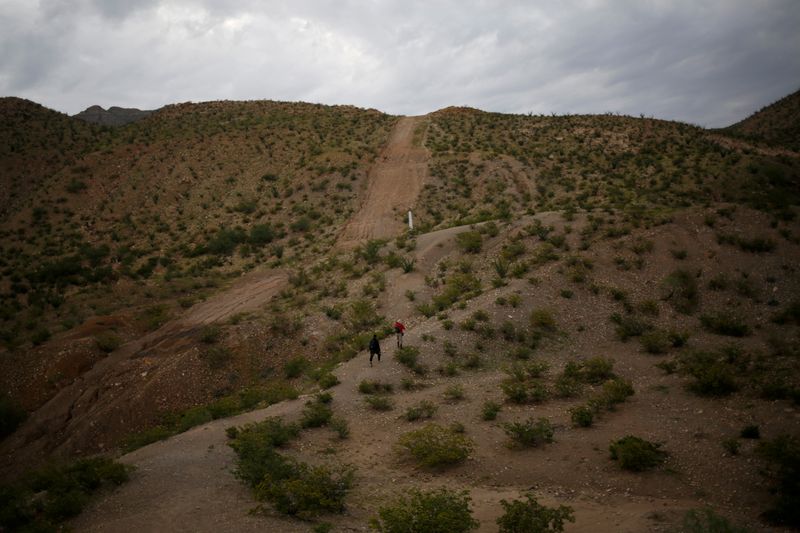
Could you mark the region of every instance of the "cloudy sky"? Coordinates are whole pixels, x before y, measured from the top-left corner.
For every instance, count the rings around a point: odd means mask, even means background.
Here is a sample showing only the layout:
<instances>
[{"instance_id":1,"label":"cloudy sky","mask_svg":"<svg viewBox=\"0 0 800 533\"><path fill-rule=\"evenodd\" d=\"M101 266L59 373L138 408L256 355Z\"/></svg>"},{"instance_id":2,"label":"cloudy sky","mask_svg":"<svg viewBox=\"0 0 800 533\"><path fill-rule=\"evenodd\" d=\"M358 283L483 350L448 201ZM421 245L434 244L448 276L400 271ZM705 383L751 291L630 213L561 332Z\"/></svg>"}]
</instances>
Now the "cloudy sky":
<instances>
[{"instance_id":1,"label":"cloudy sky","mask_svg":"<svg viewBox=\"0 0 800 533\"><path fill-rule=\"evenodd\" d=\"M0 96L22 96L71 115L91 105L155 108L174 102L225 99L271 99L373 107L394 114L421 114L451 105L467 105L491 111L533 113L619 113L679 120L710 127L728 125L800 87L800 0L481 0L386 1L382 0L0 0Z\"/></svg>"}]
</instances>

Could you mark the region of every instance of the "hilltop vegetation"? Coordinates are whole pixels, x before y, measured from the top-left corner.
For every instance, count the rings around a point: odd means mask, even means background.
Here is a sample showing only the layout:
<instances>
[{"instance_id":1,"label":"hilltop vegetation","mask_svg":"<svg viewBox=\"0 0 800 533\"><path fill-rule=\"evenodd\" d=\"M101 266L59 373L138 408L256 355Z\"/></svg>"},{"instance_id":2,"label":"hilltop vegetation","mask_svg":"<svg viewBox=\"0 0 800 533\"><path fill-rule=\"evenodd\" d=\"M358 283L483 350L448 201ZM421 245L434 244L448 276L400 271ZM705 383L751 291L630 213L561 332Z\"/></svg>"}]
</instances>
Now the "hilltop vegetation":
<instances>
[{"instance_id":1,"label":"hilltop vegetation","mask_svg":"<svg viewBox=\"0 0 800 533\"><path fill-rule=\"evenodd\" d=\"M786 148L796 152L800 151L800 90L799 90L763 108L744 120L722 130L726 134L754 141L766 143L772 146Z\"/></svg>"}]
</instances>

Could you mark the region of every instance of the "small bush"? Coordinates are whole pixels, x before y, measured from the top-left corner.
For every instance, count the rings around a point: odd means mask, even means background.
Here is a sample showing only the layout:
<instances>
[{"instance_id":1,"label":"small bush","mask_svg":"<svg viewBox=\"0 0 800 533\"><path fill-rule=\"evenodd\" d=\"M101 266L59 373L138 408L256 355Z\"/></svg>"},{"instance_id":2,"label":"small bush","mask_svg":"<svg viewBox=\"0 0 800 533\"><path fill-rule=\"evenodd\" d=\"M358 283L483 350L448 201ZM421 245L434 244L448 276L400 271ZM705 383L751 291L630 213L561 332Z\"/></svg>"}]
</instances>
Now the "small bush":
<instances>
[{"instance_id":1,"label":"small bush","mask_svg":"<svg viewBox=\"0 0 800 533\"><path fill-rule=\"evenodd\" d=\"M553 441L554 430L550 421L546 418L540 418L535 421L531 418L524 422L514 422L503 424L503 428L505 432L511 439L511 447L536 447Z\"/></svg>"},{"instance_id":2,"label":"small bush","mask_svg":"<svg viewBox=\"0 0 800 533\"><path fill-rule=\"evenodd\" d=\"M497 416L501 409L501 405L495 402L491 401L487 401L483 404L482 411L482 419L486 421L490 421L495 420Z\"/></svg>"},{"instance_id":3,"label":"small bush","mask_svg":"<svg viewBox=\"0 0 800 533\"><path fill-rule=\"evenodd\" d=\"M407 433L401 436L398 442L398 447L407 451L416 461L421 466L431 468L446 466L462 462L468 457L473 448L472 440L462 434L436 424L428 424L421 428Z\"/></svg>"},{"instance_id":4,"label":"small bush","mask_svg":"<svg viewBox=\"0 0 800 533\"><path fill-rule=\"evenodd\" d=\"M722 441L722 447L731 455L738 455L741 445L741 444L737 439L733 438L728 438Z\"/></svg>"},{"instance_id":5,"label":"small bush","mask_svg":"<svg viewBox=\"0 0 800 533\"><path fill-rule=\"evenodd\" d=\"M358 391L363 394L389 394L393 392L393 385L390 383L384 383L379 381L363 380L359 384Z\"/></svg>"},{"instance_id":6,"label":"small bush","mask_svg":"<svg viewBox=\"0 0 800 533\"><path fill-rule=\"evenodd\" d=\"M346 419L338 417L332 417L328 425L337 435L339 439L345 439L349 437L350 433L349 425Z\"/></svg>"},{"instance_id":7,"label":"small bush","mask_svg":"<svg viewBox=\"0 0 800 533\"><path fill-rule=\"evenodd\" d=\"M748 425L743 428L740 433L740 438L751 439L760 439L760 431L759 426L755 425Z\"/></svg>"},{"instance_id":8,"label":"small bush","mask_svg":"<svg viewBox=\"0 0 800 533\"><path fill-rule=\"evenodd\" d=\"M369 395L365 397L365 401L373 410L380 411L387 411L393 409L393 403L390 398L385 396L380 395Z\"/></svg>"},{"instance_id":9,"label":"small bush","mask_svg":"<svg viewBox=\"0 0 800 533\"><path fill-rule=\"evenodd\" d=\"M461 400L465 397L464 391L462 386L458 385L450 385L444 392L444 396L447 401L453 402L457 402Z\"/></svg>"},{"instance_id":10,"label":"small bush","mask_svg":"<svg viewBox=\"0 0 800 533\"><path fill-rule=\"evenodd\" d=\"M207 325L201 330L200 337L201 342L208 344L212 344L218 341L221 335L222 331L219 325Z\"/></svg>"},{"instance_id":11,"label":"small bush","mask_svg":"<svg viewBox=\"0 0 800 533\"><path fill-rule=\"evenodd\" d=\"M413 370L417 366L419 353L419 349L411 346L405 346L396 350L394 356L399 363Z\"/></svg>"},{"instance_id":12,"label":"small bush","mask_svg":"<svg viewBox=\"0 0 800 533\"><path fill-rule=\"evenodd\" d=\"M582 405L570 409L570 412L573 425L577 427L589 427L592 425L594 417L594 410L590 406Z\"/></svg>"},{"instance_id":13,"label":"small bush","mask_svg":"<svg viewBox=\"0 0 800 533\"><path fill-rule=\"evenodd\" d=\"M317 380L320 387L324 389L327 389L339 384L340 382L338 378L334 374L327 372L321 375Z\"/></svg>"},{"instance_id":14,"label":"small bush","mask_svg":"<svg viewBox=\"0 0 800 533\"><path fill-rule=\"evenodd\" d=\"M481 234L477 231L468 231L457 234L456 241L458 245L464 252L474 254L480 252L483 240Z\"/></svg>"},{"instance_id":15,"label":"small bush","mask_svg":"<svg viewBox=\"0 0 800 533\"><path fill-rule=\"evenodd\" d=\"M573 508L563 505L556 508L552 508L541 505L531 494L525 494L526 500L515 500L509 503L505 500L500 500L505 513L495 521L499 527L499 533L520 533L524 532L545 533L556 533L563 532L565 522L575 522Z\"/></svg>"},{"instance_id":16,"label":"small bush","mask_svg":"<svg viewBox=\"0 0 800 533\"><path fill-rule=\"evenodd\" d=\"M640 338L641 345L647 353L656 354L664 354L672 345L672 343L668 333L662 330L653 330L643 334Z\"/></svg>"},{"instance_id":17,"label":"small bush","mask_svg":"<svg viewBox=\"0 0 800 533\"><path fill-rule=\"evenodd\" d=\"M612 443L609 448L611 459L617 461L622 469L634 471L643 471L660 465L664 460L667 454L660 449L660 444L652 443L641 438L629 435Z\"/></svg>"},{"instance_id":18,"label":"small bush","mask_svg":"<svg viewBox=\"0 0 800 533\"><path fill-rule=\"evenodd\" d=\"M417 489L411 489L390 504L379 509L377 518L370 519L371 528L382 533L466 533L477 528L479 524L472 517L468 492L457 492L444 487L435 490L421 491Z\"/></svg>"},{"instance_id":19,"label":"small bush","mask_svg":"<svg viewBox=\"0 0 800 533\"><path fill-rule=\"evenodd\" d=\"M293 379L298 377L302 375L304 371L308 368L308 362L306 358L301 356L297 356L289 360L284 366L284 374L287 379Z\"/></svg>"},{"instance_id":20,"label":"small bush","mask_svg":"<svg viewBox=\"0 0 800 533\"><path fill-rule=\"evenodd\" d=\"M772 507L762 514L771 524L787 526L795 528L800 527L800 508L797 504L800 499L800 439L794 436L782 435L772 440L760 443L757 449L758 454L767 461L768 467L765 474L773 484L773 493L775 497Z\"/></svg>"},{"instance_id":21,"label":"small bush","mask_svg":"<svg viewBox=\"0 0 800 533\"><path fill-rule=\"evenodd\" d=\"M316 400L311 400L306 403L301 418L301 427L306 428L314 428L326 425L331 419L333 414L331 408L323 402Z\"/></svg>"},{"instance_id":22,"label":"small bush","mask_svg":"<svg viewBox=\"0 0 800 533\"><path fill-rule=\"evenodd\" d=\"M200 353L202 360L203 358L211 369L221 369L227 366L233 356L230 350L223 346L212 346Z\"/></svg>"},{"instance_id":23,"label":"small bush","mask_svg":"<svg viewBox=\"0 0 800 533\"><path fill-rule=\"evenodd\" d=\"M119 336L112 332L104 332L99 334L95 338L95 342L98 348L102 351L108 353L112 352L121 346L122 340Z\"/></svg>"},{"instance_id":24,"label":"small bush","mask_svg":"<svg viewBox=\"0 0 800 533\"><path fill-rule=\"evenodd\" d=\"M701 316L701 322L704 328L710 332L720 335L739 337L748 336L751 332L750 328L741 317L739 317L728 311L720 311L715 313L705 314Z\"/></svg>"},{"instance_id":25,"label":"small bush","mask_svg":"<svg viewBox=\"0 0 800 533\"><path fill-rule=\"evenodd\" d=\"M612 359L600 356L597 356L583 361L581 366L580 377L583 382L594 384L598 384L614 377L613 369L614 363Z\"/></svg>"},{"instance_id":26,"label":"small bush","mask_svg":"<svg viewBox=\"0 0 800 533\"><path fill-rule=\"evenodd\" d=\"M682 531L689 533L748 533L750 530L731 525L727 519L718 515L712 509L694 510L694 509L687 512L684 517L682 524Z\"/></svg>"},{"instance_id":27,"label":"small bush","mask_svg":"<svg viewBox=\"0 0 800 533\"><path fill-rule=\"evenodd\" d=\"M430 419L435 415L437 408L431 401L423 400L416 405L408 408L403 417L408 421L414 421L422 419Z\"/></svg>"},{"instance_id":28,"label":"small bush","mask_svg":"<svg viewBox=\"0 0 800 533\"><path fill-rule=\"evenodd\" d=\"M13 433L20 424L27 418L27 412L7 396L3 394L0 397L0 440Z\"/></svg>"},{"instance_id":29,"label":"small bush","mask_svg":"<svg viewBox=\"0 0 800 533\"><path fill-rule=\"evenodd\" d=\"M667 276L662 283L664 293L664 299L670 303L676 311L685 314L690 314L697 310L700 302L700 295L697 284L696 276L686 270L679 269Z\"/></svg>"},{"instance_id":30,"label":"small bush","mask_svg":"<svg viewBox=\"0 0 800 533\"><path fill-rule=\"evenodd\" d=\"M632 315L621 315L618 313L613 313L609 319L617 325L615 332L620 340L625 341L632 337L638 337L653 329L653 325L649 322Z\"/></svg>"},{"instance_id":31,"label":"small bush","mask_svg":"<svg viewBox=\"0 0 800 533\"><path fill-rule=\"evenodd\" d=\"M551 332L556 330L557 326L556 321L551 311L546 309L534 309L530 315L530 322L533 327L537 329Z\"/></svg>"},{"instance_id":32,"label":"small bush","mask_svg":"<svg viewBox=\"0 0 800 533\"><path fill-rule=\"evenodd\" d=\"M0 486L0 527L9 531L59 531L63 530L62 522L79 514L88 503L93 495L105 487L121 485L127 481L132 467L118 463L108 458L97 457L79 460L69 464L47 467L32 473L14 486Z\"/></svg>"}]
</instances>

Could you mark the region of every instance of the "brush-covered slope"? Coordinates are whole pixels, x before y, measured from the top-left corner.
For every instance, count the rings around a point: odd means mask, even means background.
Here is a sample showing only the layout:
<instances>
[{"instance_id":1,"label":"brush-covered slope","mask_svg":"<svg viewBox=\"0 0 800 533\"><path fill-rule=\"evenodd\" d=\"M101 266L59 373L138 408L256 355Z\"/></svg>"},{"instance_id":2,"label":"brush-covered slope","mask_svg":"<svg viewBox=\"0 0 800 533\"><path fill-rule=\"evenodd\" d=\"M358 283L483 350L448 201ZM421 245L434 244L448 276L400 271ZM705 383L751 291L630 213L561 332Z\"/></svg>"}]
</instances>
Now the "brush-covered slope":
<instances>
[{"instance_id":1,"label":"brush-covered slope","mask_svg":"<svg viewBox=\"0 0 800 533\"><path fill-rule=\"evenodd\" d=\"M770 145L787 148L796 152L800 151L800 91L797 91L767 106L745 119L723 130L727 134L751 140L764 142Z\"/></svg>"},{"instance_id":2,"label":"brush-covered slope","mask_svg":"<svg viewBox=\"0 0 800 533\"><path fill-rule=\"evenodd\" d=\"M512 498L538 480L551 501L569 498L583 524L613 532L619 505L635 532L681 521L678 512L708 503L754 525L770 497L753 444L740 442L738 457L721 446L747 424L758 424L766 438L797 431L797 420L784 414L800 394L797 363L798 158L718 144L718 134L678 123L614 116L549 117L495 114L460 108L400 121L372 111L267 102L170 105L140 122L110 132L76 164L67 165L4 223L4 288L6 346L3 388L34 413L0 448L7 469L51 455L85 454L125 444L136 447L204 423L203 428L158 449L199 458L196 473L210 460L218 474L233 466L218 426L207 422L319 387L333 387L333 410L351 426L351 438L332 443L325 429L309 430L286 452L308 463L335 456L359 468L351 512L332 520L343 527L360 528L396 488L446 484L472 490L482 523L493 524L501 497ZM464 465L432 473L395 454L395 444L415 423L398 420L398 414L424 400L436 406L435 422L462 429L474 443L474 455ZM606 457L609 443L628 434L662 443L671 455L665 469L639 477L622 471ZM402 222L408 206L414 210L416 231L344 248L339 228L370 223L363 215L374 201L387 207L375 216ZM411 350L397 354L386 338L382 366L369 367L362 353L373 331L382 336L396 317L407 321ZM509 449L513 425L543 415L555 426L555 443L536 450ZM413 205L398 205L372 186L402 169L426 183ZM360 398L360 380L390 380L396 393L387 413ZM287 402L261 413L302 420L303 402ZM111 503L119 520L141 529L142 510ZM274 515L256 526L282 530L307 529L307 525ZM614 376L632 384L634 397L603 404L625 384L603 385ZM573 427L573 412L582 408L596 418L592 429ZM173 508L139 485L138 496L167 513ZM500 406L499 424L482 420L486 401ZM127 457L133 463L157 455L153 448ZM411 144L397 143L402 127L414 134Z\"/></svg>"}]
</instances>

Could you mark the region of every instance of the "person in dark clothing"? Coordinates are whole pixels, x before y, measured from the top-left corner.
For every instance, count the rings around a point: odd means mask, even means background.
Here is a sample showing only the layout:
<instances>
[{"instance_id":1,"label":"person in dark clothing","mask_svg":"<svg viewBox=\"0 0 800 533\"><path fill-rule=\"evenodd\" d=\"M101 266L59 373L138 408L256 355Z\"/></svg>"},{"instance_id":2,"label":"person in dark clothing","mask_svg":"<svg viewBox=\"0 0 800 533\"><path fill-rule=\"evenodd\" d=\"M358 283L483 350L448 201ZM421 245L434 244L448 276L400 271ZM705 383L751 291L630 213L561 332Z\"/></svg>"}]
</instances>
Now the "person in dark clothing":
<instances>
[{"instance_id":1,"label":"person in dark clothing","mask_svg":"<svg viewBox=\"0 0 800 533\"><path fill-rule=\"evenodd\" d=\"M370 357L369 362L371 367L372 365L373 356L377 355L378 362L380 362L381 355L381 351L379 342L376 335L374 335L369 344Z\"/></svg>"}]
</instances>

